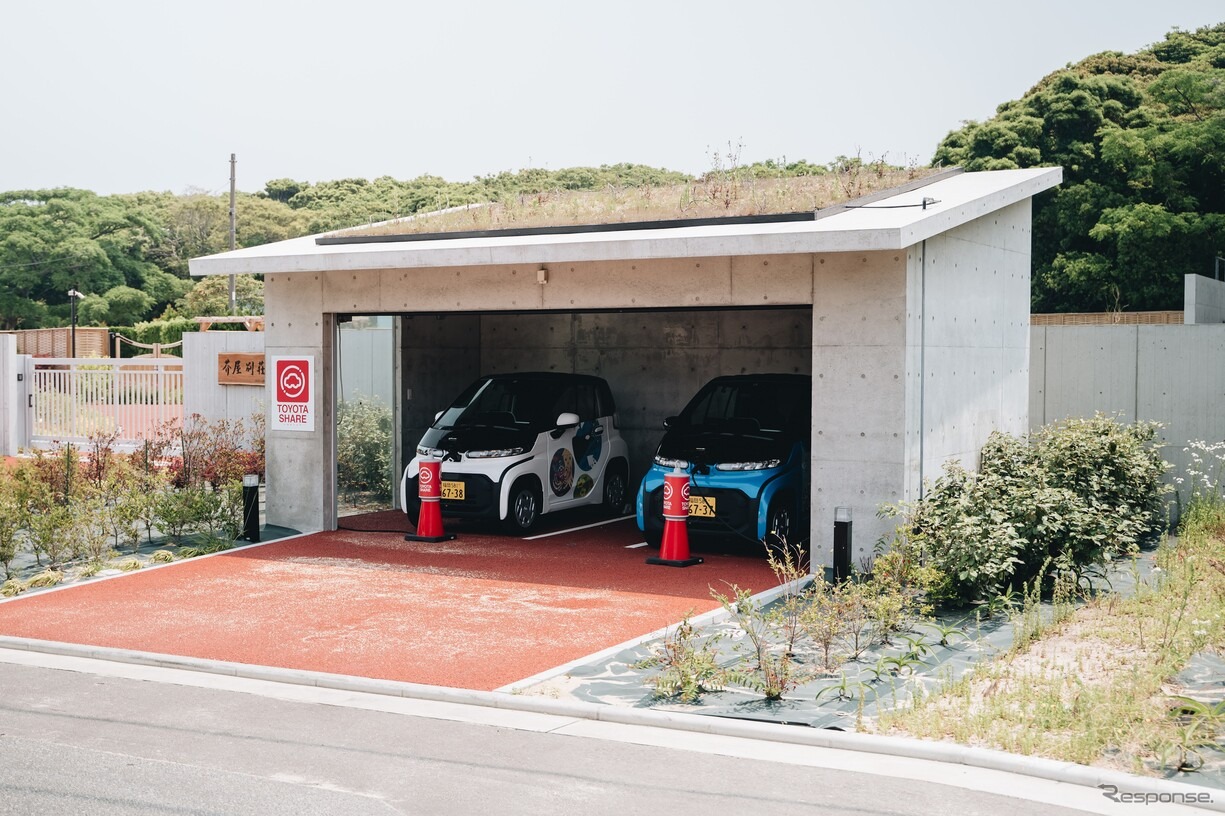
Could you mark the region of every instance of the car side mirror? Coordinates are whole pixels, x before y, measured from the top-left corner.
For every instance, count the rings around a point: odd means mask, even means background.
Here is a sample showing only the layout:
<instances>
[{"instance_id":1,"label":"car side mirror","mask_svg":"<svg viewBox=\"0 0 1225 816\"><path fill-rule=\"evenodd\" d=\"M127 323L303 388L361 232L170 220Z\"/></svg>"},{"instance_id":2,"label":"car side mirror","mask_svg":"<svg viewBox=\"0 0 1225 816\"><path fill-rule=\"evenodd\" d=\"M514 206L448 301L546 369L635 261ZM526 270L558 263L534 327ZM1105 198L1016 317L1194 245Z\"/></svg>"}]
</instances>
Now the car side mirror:
<instances>
[{"instance_id":1,"label":"car side mirror","mask_svg":"<svg viewBox=\"0 0 1225 816\"><path fill-rule=\"evenodd\" d=\"M580 422L580 418L576 413L570 412L563 412L557 417L556 424L557 429L566 428L577 426Z\"/></svg>"},{"instance_id":2,"label":"car side mirror","mask_svg":"<svg viewBox=\"0 0 1225 816\"><path fill-rule=\"evenodd\" d=\"M436 423L443 414L444 412L443 410L439 410L434 416L434 420L432 420Z\"/></svg>"},{"instance_id":3,"label":"car side mirror","mask_svg":"<svg viewBox=\"0 0 1225 816\"><path fill-rule=\"evenodd\" d=\"M669 416L664 419L662 424L665 430L670 429L676 424L678 417L676 416Z\"/></svg>"}]
</instances>

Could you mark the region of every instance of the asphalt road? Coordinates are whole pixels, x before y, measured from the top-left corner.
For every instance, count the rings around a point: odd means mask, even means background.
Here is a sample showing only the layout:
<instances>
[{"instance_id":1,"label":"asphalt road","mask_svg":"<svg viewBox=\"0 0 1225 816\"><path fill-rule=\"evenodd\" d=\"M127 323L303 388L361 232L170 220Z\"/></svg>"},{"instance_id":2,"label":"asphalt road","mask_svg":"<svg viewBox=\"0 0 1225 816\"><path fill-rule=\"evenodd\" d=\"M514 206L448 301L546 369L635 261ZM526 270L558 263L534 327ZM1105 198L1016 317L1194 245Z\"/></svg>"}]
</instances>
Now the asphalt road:
<instances>
[{"instance_id":1,"label":"asphalt road","mask_svg":"<svg viewBox=\"0 0 1225 816\"><path fill-rule=\"evenodd\" d=\"M712 814L990 814L994 816L1065 816L1083 811L927 781L797 764L799 746L779 746L781 762L710 753L713 743L694 749L667 745L711 736L666 734L660 737L609 731L604 739L560 733L562 718L533 716L512 727L434 718L376 709L386 704L336 692L330 704L276 698L278 691L250 693L0 662L0 814L161 814L337 814L341 816L376 814ZM475 712L472 719L513 717L485 712ZM856 761L885 763L889 759L865 756Z\"/></svg>"}]
</instances>

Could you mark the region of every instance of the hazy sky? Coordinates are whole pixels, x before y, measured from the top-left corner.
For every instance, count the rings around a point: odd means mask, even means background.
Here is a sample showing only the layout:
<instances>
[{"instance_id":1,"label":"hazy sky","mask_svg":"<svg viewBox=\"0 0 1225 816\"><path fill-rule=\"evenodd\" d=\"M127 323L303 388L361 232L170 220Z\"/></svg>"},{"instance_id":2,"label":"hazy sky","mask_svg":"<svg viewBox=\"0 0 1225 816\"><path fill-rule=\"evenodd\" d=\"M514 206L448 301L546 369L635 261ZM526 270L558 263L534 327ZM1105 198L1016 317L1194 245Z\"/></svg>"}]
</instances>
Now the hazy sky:
<instances>
[{"instance_id":1,"label":"hazy sky","mask_svg":"<svg viewBox=\"0 0 1225 816\"><path fill-rule=\"evenodd\" d=\"M280 176L309 181L388 175L405 180L428 172L455 181L502 170L637 162L697 173L712 167L711 153L740 142L742 160L805 158L822 164L841 154L927 163L941 138L965 119L984 119L1052 71L1103 49L1130 52L1160 39L1173 27L1192 29L1225 21L1221 0L883 2L668 0L469 2L260 0L41 0L6 3L0 18L0 111L0 190L73 186L106 194L150 190L222 192L228 188L230 153L238 154L238 189L254 192Z\"/></svg>"}]
</instances>

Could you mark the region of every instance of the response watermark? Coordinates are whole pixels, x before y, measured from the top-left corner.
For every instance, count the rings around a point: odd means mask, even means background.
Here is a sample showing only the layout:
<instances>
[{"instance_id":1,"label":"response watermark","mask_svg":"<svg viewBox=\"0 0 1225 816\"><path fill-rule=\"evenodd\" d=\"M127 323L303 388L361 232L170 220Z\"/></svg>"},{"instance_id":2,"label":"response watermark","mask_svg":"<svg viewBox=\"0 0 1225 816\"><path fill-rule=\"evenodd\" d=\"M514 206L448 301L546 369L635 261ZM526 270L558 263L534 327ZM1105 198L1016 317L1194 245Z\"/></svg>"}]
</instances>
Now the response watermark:
<instances>
[{"instance_id":1,"label":"response watermark","mask_svg":"<svg viewBox=\"0 0 1225 816\"><path fill-rule=\"evenodd\" d=\"M1101 784L1096 787L1102 790L1104 796L1114 802L1140 804L1185 804L1189 805L1204 804L1212 804L1214 800L1211 792L1206 791L1186 792L1144 792L1122 791L1116 785L1108 784Z\"/></svg>"}]
</instances>

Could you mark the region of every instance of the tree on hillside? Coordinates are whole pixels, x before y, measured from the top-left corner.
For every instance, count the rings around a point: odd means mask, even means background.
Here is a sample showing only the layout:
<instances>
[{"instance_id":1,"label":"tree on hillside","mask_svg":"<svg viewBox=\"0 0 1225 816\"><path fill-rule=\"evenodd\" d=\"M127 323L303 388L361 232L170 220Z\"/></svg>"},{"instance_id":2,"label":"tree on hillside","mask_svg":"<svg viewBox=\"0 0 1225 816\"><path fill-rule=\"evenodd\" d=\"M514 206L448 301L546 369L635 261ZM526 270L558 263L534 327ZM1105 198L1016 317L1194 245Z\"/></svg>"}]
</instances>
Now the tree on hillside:
<instances>
[{"instance_id":1,"label":"tree on hillside","mask_svg":"<svg viewBox=\"0 0 1225 816\"><path fill-rule=\"evenodd\" d=\"M7 329L37 327L58 314L66 321L68 310L68 291L74 288L88 294L99 294L117 286L141 287L145 276L158 270L147 253L160 240L160 226L147 210L87 191L66 188L40 191L16 191L0 194L0 325Z\"/></svg>"},{"instance_id":2,"label":"tree on hillside","mask_svg":"<svg viewBox=\"0 0 1225 816\"><path fill-rule=\"evenodd\" d=\"M194 285L176 304L178 312L184 317L211 317L229 315L229 276L210 276L200 278ZM236 275L235 279L236 301L236 312L240 315L263 315L263 282L249 275Z\"/></svg>"},{"instance_id":3,"label":"tree on hillside","mask_svg":"<svg viewBox=\"0 0 1225 816\"><path fill-rule=\"evenodd\" d=\"M978 170L1058 165L1064 168L1064 184L1035 200L1033 221L1034 311L1079 311L1177 309L1182 307L1184 274L1212 274L1213 259L1225 249L1225 23L1191 32L1173 30L1163 41L1132 55L1111 52L1095 55L1046 77L1020 99L1001 105L992 120L968 123L942 140L933 161Z\"/></svg>"}]
</instances>

